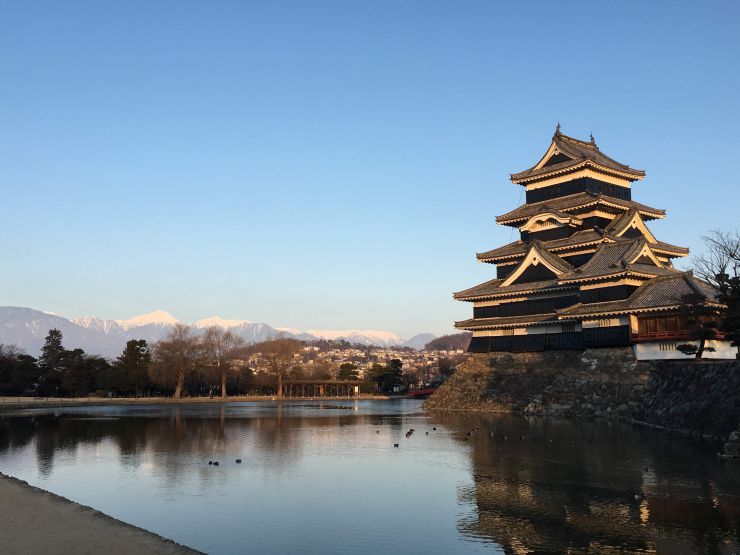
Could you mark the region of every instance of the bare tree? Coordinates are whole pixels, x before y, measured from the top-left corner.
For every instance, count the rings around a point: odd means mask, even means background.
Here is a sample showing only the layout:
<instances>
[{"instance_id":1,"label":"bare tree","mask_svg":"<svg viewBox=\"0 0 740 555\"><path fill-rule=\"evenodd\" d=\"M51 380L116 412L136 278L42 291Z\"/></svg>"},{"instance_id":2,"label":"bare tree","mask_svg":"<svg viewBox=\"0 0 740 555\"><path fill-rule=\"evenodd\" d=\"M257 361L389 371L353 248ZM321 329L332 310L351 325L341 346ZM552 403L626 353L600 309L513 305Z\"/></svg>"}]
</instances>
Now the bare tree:
<instances>
[{"instance_id":1,"label":"bare tree","mask_svg":"<svg viewBox=\"0 0 740 555\"><path fill-rule=\"evenodd\" d=\"M155 344L154 349L153 379L162 383L175 383L174 398L179 399L181 398L186 376L196 368L203 358L203 346L201 341L192 334L188 326L178 323L166 337Z\"/></svg>"},{"instance_id":2,"label":"bare tree","mask_svg":"<svg viewBox=\"0 0 740 555\"><path fill-rule=\"evenodd\" d=\"M253 346L253 351L261 354L266 363L268 369L277 379L277 390L276 395L282 398L282 386L284 377L294 363L295 356L302 348L304 343L298 340L292 339L283 338L263 342Z\"/></svg>"},{"instance_id":3,"label":"bare tree","mask_svg":"<svg viewBox=\"0 0 740 555\"><path fill-rule=\"evenodd\" d=\"M708 235L702 237L707 250L702 254L694 258L694 273L702 279L719 288L726 278L740 277L740 234L737 230L731 231L718 231L714 230Z\"/></svg>"},{"instance_id":4,"label":"bare tree","mask_svg":"<svg viewBox=\"0 0 740 555\"><path fill-rule=\"evenodd\" d=\"M220 373L221 389L221 395L223 398L227 397L227 371L231 366L231 362L243 355L245 350L246 345L243 338L234 334L230 331L216 326L211 326L206 331L202 339L204 350L211 363L215 364Z\"/></svg>"}]
</instances>

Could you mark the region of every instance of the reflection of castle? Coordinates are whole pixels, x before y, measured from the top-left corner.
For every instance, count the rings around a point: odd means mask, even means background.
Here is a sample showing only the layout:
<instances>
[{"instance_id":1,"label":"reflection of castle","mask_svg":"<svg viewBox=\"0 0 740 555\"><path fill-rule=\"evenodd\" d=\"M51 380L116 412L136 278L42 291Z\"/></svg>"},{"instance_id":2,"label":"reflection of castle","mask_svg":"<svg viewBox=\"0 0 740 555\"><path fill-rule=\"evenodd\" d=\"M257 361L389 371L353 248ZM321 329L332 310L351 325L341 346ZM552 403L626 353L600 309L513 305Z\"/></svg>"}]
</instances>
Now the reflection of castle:
<instances>
[{"instance_id":1,"label":"reflection of castle","mask_svg":"<svg viewBox=\"0 0 740 555\"><path fill-rule=\"evenodd\" d=\"M496 265L497 278L454 294L455 299L474 303L474 318L456 323L456 328L473 331L470 352L508 351L534 351L634 345L637 358L644 359L686 357L675 346L690 339L690 325L679 309L684 295L696 295L709 305L716 306L716 291L708 284L687 273L673 269L672 259L688 255L688 249L658 241L645 222L665 217L665 211L632 201L631 184L646 174L614 160L600 150L594 140L583 141L562 134L558 125L548 150L533 168L511 175L511 180L526 189L526 204L496 218L497 223L519 229L520 240L476 256L480 261ZM738 349L723 341L714 341L712 358L734 358Z\"/></svg>"},{"instance_id":2,"label":"reflection of castle","mask_svg":"<svg viewBox=\"0 0 740 555\"><path fill-rule=\"evenodd\" d=\"M600 422L587 423L532 421L512 416L476 417L451 413L434 413L434 420L466 439L473 425L481 428L468 437L474 485L460 491L461 501L473 504L477 510L471 515L463 516L459 524L460 531L469 537L496 542L507 553L672 553L732 553L737 551L740 504L733 493L740 487L740 480L711 453L699 454L687 444L653 432Z\"/></svg>"}]
</instances>

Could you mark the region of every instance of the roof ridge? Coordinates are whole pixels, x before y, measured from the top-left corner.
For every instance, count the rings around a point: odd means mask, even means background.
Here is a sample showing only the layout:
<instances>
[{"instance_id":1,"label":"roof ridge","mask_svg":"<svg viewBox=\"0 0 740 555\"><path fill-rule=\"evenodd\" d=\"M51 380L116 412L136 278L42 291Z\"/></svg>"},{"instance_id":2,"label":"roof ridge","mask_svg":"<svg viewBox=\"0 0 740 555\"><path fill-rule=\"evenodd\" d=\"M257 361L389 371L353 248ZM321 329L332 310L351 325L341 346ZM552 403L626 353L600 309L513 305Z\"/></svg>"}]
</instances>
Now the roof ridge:
<instances>
[{"instance_id":1,"label":"roof ridge","mask_svg":"<svg viewBox=\"0 0 740 555\"><path fill-rule=\"evenodd\" d=\"M565 134L560 131L557 131L555 137L556 137L572 141L580 144L586 147L590 148L594 148L598 151L598 147L596 145L595 140L589 141L582 140L575 137L571 136Z\"/></svg>"}]
</instances>

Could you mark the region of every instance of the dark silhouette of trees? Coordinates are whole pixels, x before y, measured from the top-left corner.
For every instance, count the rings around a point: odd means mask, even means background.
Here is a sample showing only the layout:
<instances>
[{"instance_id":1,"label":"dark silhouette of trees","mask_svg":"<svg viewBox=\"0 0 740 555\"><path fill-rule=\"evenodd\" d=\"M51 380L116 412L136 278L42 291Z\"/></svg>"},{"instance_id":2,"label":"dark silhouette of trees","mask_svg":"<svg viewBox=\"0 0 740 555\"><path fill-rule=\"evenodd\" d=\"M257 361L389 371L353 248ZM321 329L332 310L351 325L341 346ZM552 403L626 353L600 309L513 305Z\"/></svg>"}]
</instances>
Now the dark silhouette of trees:
<instances>
[{"instance_id":1,"label":"dark silhouette of trees","mask_svg":"<svg viewBox=\"0 0 740 555\"><path fill-rule=\"evenodd\" d=\"M702 295L694 293L682 297L682 304L680 308L681 315L685 318L690 332L690 338L698 341L698 345L690 344L682 344L677 346L678 350L687 355L696 355L696 359L700 359L705 351L710 352L716 350L706 345L707 341L716 338L718 323L720 316L720 311L716 306L707 305L707 299Z\"/></svg>"},{"instance_id":2,"label":"dark silhouette of trees","mask_svg":"<svg viewBox=\"0 0 740 555\"><path fill-rule=\"evenodd\" d=\"M467 350L472 334L468 332L463 332L438 337L426 344L424 348L426 350L444 350L448 351L463 350Z\"/></svg>"},{"instance_id":3,"label":"dark silhouette of trees","mask_svg":"<svg viewBox=\"0 0 740 555\"><path fill-rule=\"evenodd\" d=\"M51 329L46 336L41 355L39 358L39 366L43 371L54 370L58 369L61 358L64 356L65 350L62 344L63 337L61 331L57 329Z\"/></svg>"},{"instance_id":4,"label":"dark silhouette of trees","mask_svg":"<svg viewBox=\"0 0 740 555\"><path fill-rule=\"evenodd\" d=\"M62 345L62 334L60 330L56 329L51 329L48 333L43 346L41 355L38 362L41 373L38 390L43 395L58 395L61 391L62 384L61 367L61 361L65 353L65 349Z\"/></svg>"},{"instance_id":5,"label":"dark silhouette of trees","mask_svg":"<svg viewBox=\"0 0 740 555\"><path fill-rule=\"evenodd\" d=\"M357 366L351 363L345 363L340 365L338 375L338 380L356 380L360 378L358 373Z\"/></svg>"},{"instance_id":6,"label":"dark silhouette of trees","mask_svg":"<svg viewBox=\"0 0 740 555\"><path fill-rule=\"evenodd\" d=\"M36 359L12 347L0 345L0 394L7 396L15 396L31 393L35 390L39 377L39 370Z\"/></svg>"},{"instance_id":7,"label":"dark silhouette of trees","mask_svg":"<svg viewBox=\"0 0 740 555\"><path fill-rule=\"evenodd\" d=\"M740 232L735 231L713 231L708 235L703 237L706 249L704 253L694 259L694 274L715 286L719 292L718 301L727 307L723 313L719 328L732 343L736 346L740 345Z\"/></svg>"},{"instance_id":8,"label":"dark silhouette of trees","mask_svg":"<svg viewBox=\"0 0 740 555\"><path fill-rule=\"evenodd\" d=\"M152 354L147 341L143 339L137 340L129 340L126 345L122 353L116 360L113 365L114 375L116 376L115 387L123 390L134 391L136 396L141 396L150 383L149 374L149 369L152 359Z\"/></svg>"},{"instance_id":9,"label":"dark silhouette of trees","mask_svg":"<svg viewBox=\"0 0 740 555\"><path fill-rule=\"evenodd\" d=\"M219 372L221 387L221 396L225 398L227 395L227 371L231 369L232 362L245 354L246 344L243 338L234 334L230 331L216 326L212 326L207 329L202 339L204 351L211 364L215 364Z\"/></svg>"},{"instance_id":10,"label":"dark silhouette of trees","mask_svg":"<svg viewBox=\"0 0 740 555\"><path fill-rule=\"evenodd\" d=\"M204 350L201 341L192 334L189 327L177 323L167 337L155 344L153 362L151 368L150 377L156 382L166 386L174 386L174 398L181 399L184 388L186 376L194 371L203 361Z\"/></svg>"},{"instance_id":11,"label":"dark silhouette of trees","mask_svg":"<svg viewBox=\"0 0 740 555\"><path fill-rule=\"evenodd\" d=\"M391 359L387 365L383 365L374 363L367 373L366 380L375 384L377 392L383 394L389 394L394 392L394 388L403 386L403 362L399 359Z\"/></svg>"},{"instance_id":12,"label":"dark silhouette of trees","mask_svg":"<svg viewBox=\"0 0 740 555\"><path fill-rule=\"evenodd\" d=\"M261 342L253 346L253 351L259 353L264 360L269 371L277 379L276 392L277 397L282 397L282 385L286 374L294 363L295 355L298 354L305 344L299 340L284 338Z\"/></svg>"}]
</instances>

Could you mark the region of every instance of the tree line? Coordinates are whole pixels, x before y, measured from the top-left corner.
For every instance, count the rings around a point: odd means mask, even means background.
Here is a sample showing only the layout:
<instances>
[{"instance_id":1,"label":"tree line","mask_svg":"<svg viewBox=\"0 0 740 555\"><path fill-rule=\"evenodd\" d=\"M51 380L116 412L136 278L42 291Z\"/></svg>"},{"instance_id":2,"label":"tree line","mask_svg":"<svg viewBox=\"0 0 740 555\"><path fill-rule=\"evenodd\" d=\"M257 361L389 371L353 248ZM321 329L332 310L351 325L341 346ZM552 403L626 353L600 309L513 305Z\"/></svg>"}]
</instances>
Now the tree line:
<instances>
[{"instance_id":1,"label":"tree line","mask_svg":"<svg viewBox=\"0 0 740 555\"><path fill-rule=\"evenodd\" d=\"M44 341L40 356L36 358L14 348L0 345L0 396L19 396L76 397L89 395L138 397L145 396L219 396L255 394L281 395L283 381L287 379L358 380L362 393L390 394L420 380L418 376L405 373L401 359L393 359L386 364L375 363L367 372L364 381L360 381L356 364L345 362L335 369L323 364L302 365L299 355L307 343L282 337L248 346L241 337L219 327L208 328L202 335L196 335L185 325L177 324L165 338L151 345L145 339L129 340L121 354L112 361L100 356L88 354L81 349L64 348L62 333L56 329L50 330ZM453 363L440 360L440 370L449 370ZM257 371L248 364L254 357L261 362Z\"/></svg>"}]
</instances>

